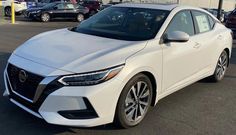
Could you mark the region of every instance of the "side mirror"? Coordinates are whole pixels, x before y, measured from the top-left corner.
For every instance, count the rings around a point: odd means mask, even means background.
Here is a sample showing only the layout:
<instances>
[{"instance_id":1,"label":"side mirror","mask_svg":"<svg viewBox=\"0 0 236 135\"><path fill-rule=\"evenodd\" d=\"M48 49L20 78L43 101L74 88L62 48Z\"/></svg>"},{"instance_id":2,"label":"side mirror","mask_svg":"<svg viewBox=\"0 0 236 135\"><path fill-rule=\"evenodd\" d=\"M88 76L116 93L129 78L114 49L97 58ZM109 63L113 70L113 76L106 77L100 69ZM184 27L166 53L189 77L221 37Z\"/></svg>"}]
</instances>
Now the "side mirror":
<instances>
[{"instance_id":1,"label":"side mirror","mask_svg":"<svg viewBox=\"0 0 236 135\"><path fill-rule=\"evenodd\" d=\"M54 10L57 10L59 8L57 7L53 7Z\"/></svg>"},{"instance_id":2,"label":"side mirror","mask_svg":"<svg viewBox=\"0 0 236 135\"><path fill-rule=\"evenodd\" d=\"M170 32L169 34L164 35L164 43L173 42L185 42L189 41L190 36L186 33L181 31L172 31L174 32Z\"/></svg>"}]
</instances>

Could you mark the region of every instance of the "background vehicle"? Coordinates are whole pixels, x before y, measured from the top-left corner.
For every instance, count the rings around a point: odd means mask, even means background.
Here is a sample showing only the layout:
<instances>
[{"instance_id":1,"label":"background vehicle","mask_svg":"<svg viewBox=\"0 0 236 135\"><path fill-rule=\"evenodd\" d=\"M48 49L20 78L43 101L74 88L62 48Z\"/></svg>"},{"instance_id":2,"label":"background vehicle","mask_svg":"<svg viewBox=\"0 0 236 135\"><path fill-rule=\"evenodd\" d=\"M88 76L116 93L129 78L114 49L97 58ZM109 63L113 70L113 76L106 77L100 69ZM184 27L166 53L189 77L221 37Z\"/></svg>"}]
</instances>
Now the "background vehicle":
<instances>
[{"instance_id":1,"label":"background vehicle","mask_svg":"<svg viewBox=\"0 0 236 135\"><path fill-rule=\"evenodd\" d=\"M97 13L99 10L102 3L102 1L96 0L86 0L78 2L83 6L88 8L89 10L89 12L90 16L91 16Z\"/></svg>"},{"instance_id":2,"label":"background vehicle","mask_svg":"<svg viewBox=\"0 0 236 135\"><path fill-rule=\"evenodd\" d=\"M234 36L235 39L236 37L236 10L235 10L231 12L230 12L227 18L226 22L225 26L226 24L226 27L230 28L233 32Z\"/></svg>"},{"instance_id":3,"label":"background vehicle","mask_svg":"<svg viewBox=\"0 0 236 135\"><path fill-rule=\"evenodd\" d=\"M26 2L22 2L20 1L14 0L15 9L15 13L20 15L21 14L27 9L27 3ZM4 9L5 16L11 16L11 4L12 0L6 0L3 5Z\"/></svg>"},{"instance_id":4,"label":"background vehicle","mask_svg":"<svg viewBox=\"0 0 236 135\"><path fill-rule=\"evenodd\" d=\"M70 0L41 0L36 3L34 8L37 8L42 7L48 4L56 2L70 2Z\"/></svg>"},{"instance_id":5,"label":"background vehicle","mask_svg":"<svg viewBox=\"0 0 236 135\"><path fill-rule=\"evenodd\" d=\"M224 21L225 23L228 19L228 18L232 11L228 11L228 12L225 11L223 12L224 16Z\"/></svg>"},{"instance_id":6,"label":"background vehicle","mask_svg":"<svg viewBox=\"0 0 236 135\"><path fill-rule=\"evenodd\" d=\"M107 4L103 4L100 6L100 10L102 10L109 7L113 5L120 4L122 3L120 2L110 2Z\"/></svg>"},{"instance_id":7,"label":"background vehicle","mask_svg":"<svg viewBox=\"0 0 236 135\"><path fill-rule=\"evenodd\" d=\"M89 11L89 9L80 5L76 4L73 4L69 2L54 2L56 3L52 3L48 4L41 8L33 8L26 11L26 15L28 18L42 20L40 21L46 22L50 21L52 19L75 19L80 22L84 20L88 15Z\"/></svg>"},{"instance_id":8,"label":"background vehicle","mask_svg":"<svg viewBox=\"0 0 236 135\"><path fill-rule=\"evenodd\" d=\"M218 11L218 9L211 9L203 8L212 14L216 17L217 17ZM224 22L225 17L223 16L225 16L224 11L223 9L221 12L222 13L219 20L222 22Z\"/></svg>"}]
</instances>

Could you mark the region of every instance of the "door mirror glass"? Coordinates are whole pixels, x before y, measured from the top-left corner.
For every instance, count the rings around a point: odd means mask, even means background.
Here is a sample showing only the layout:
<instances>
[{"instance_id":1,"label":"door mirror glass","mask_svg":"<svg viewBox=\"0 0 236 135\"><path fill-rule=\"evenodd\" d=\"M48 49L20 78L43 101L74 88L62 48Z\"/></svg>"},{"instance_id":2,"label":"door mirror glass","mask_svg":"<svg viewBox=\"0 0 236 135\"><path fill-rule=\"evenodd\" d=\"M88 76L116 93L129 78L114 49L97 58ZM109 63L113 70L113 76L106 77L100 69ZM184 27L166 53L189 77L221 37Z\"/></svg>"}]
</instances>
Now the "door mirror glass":
<instances>
[{"instance_id":1,"label":"door mirror glass","mask_svg":"<svg viewBox=\"0 0 236 135\"><path fill-rule=\"evenodd\" d=\"M164 38L164 42L166 43L171 42L185 42L189 41L190 36L186 33L181 31L174 31L172 32L167 33L169 34L165 34Z\"/></svg>"}]
</instances>

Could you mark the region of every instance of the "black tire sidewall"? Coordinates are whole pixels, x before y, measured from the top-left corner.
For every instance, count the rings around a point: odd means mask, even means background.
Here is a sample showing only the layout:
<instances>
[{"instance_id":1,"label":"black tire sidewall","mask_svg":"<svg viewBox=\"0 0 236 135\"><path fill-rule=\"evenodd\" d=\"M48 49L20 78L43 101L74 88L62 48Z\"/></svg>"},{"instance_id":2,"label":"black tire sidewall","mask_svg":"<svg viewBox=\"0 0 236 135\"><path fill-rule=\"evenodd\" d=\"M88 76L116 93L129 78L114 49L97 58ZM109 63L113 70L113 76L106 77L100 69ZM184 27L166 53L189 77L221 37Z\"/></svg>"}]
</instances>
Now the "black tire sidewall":
<instances>
[{"instance_id":1,"label":"black tire sidewall","mask_svg":"<svg viewBox=\"0 0 236 135\"><path fill-rule=\"evenodd\" d=\"M11 7L6 7L4 11L5 16L9 17L10 15L11 17ZM10 11L8 15L7 13L7 9L8 10Z\"/></svg>"},{"instance_id":2,"label":"black tire sidewall","mask_svg":"<svg viewBox=\"0 0 236 135\"><path fill-rule=\"evenodd\" d=\"M134 77L130 79L123 89L121 93L118 101L116 110L115 121L114 121L117 126L124 128L128 128L133 127L141 123L141 122L145 117L151 106L152 98L153 94L153 90L152 85L150 80L146 75L142 74L138 74L134 76ZM126 97L130 89L134 84L138 82L139 81L143 81L147 83L150 91L149 105L146 112L145 111L144 117L135 123L130 123L126 118L124 111L125 107L124 105Z\"/></svg>"}]
</instances>

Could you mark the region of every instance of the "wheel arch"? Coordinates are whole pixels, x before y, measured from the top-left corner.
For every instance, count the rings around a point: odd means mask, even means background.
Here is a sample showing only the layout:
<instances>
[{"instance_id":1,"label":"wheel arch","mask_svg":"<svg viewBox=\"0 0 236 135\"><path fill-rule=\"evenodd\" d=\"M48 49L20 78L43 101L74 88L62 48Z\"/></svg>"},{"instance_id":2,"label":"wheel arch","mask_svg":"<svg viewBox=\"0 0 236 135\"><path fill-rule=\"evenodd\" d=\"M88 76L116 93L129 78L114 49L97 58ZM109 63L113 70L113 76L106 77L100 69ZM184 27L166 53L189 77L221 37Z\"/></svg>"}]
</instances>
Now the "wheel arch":
<instances>
[{"instance_id":1,"label":"wheel arch","mask_svg":"<svg viewBox=\"0 0 236 135\"><path fill-rule=\"evenodd\" d=\"M4 7L4 11L6 8L11 8L11 6L7 5L9 6Z\"/></svg>"},{"instance_id":2,"label":"wheel arch","mask_svg":"<svg viewBox=\"0 0 236 135\"><path fill-rule=\"evenodd\" d=\"M155 106L157 94L157 84L155 76L150 72L148 71L143 71L137 74L141 74L140 73L145 75L150 79L152 86L153 90L152 88L153 91L153 94L151 104L151 106Z\"/></svg>"},{"instance_id":3,"label":"wheel arch","mask_svg":"<svg viewBox=\"0 0 236 135\"><path fill-rule=\"evenodd\" d=\"M229 59L230 59L230 55L231 55L229 48L225 48L224 51L226 51L227 54ZM230 63L229 61L227 66L229 66L229 62Z\"/></svg>"}]
</instances>

